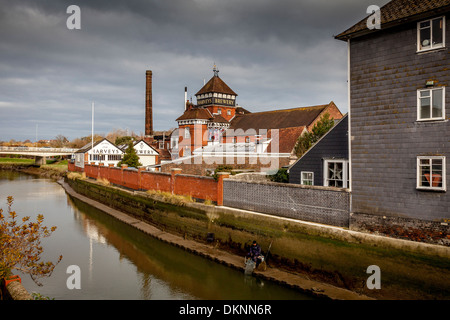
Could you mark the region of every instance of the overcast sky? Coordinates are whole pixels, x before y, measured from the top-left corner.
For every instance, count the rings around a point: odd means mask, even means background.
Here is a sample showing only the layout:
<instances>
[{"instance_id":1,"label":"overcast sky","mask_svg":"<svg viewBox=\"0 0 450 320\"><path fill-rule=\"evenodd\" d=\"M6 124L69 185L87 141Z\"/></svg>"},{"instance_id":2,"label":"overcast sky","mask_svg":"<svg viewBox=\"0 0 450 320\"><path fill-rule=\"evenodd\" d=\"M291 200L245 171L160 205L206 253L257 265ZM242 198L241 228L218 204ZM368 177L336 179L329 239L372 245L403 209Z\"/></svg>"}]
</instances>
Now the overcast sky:
<instances>
[{"instance_id":1,"label":"overcast sky","mask_svg":"<svg viewBox=\"0 0 450 320\"><path fill-rule=\"evenodd\" d=\"M95 133L105 134L115 129L127 129L138 134L144 133L145 103L145 70L153 70L153 117L155 131L177 127L175 119L183 113L184 86L195 104L195 94L213 75L212 68L216 63L221 78L238 94L237 103L252 112L325 104L333 100L343 113L347 112L347 44L332 37L364 18L369 5L383 6L388 0L129 0L75 0L68 1L58 0L36 1L0 0L0 140L28 140L43 139L52 139L59 133L71 139L91 135L91 103L95 103ZM81 30L69 30L65 24L71 14L66 13L68 5L77 4L81 10Z\"/></svg>"}]
</instances>

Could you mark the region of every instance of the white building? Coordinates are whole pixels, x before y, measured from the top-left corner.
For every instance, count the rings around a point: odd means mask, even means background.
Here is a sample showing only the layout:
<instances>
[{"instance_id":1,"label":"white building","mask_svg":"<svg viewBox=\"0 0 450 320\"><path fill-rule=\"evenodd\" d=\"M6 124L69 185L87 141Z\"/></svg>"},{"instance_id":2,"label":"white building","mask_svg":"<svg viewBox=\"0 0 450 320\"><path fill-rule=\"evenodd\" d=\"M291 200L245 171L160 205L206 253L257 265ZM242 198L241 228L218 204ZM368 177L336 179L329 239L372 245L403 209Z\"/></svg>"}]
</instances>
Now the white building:
<instances>
[{"instance_id":1,"label":"white building","mask_svg":"<svg viewBox=\"0 0 450 320\"><path fill-rule=\"evenodd\" d=\"M124 152L108 140L106 138L102 140L95 142L92 147L92 143L87 144L76 152L75 153L75 166L82 168L84 168L85 163L93 163L97 165L102 162L106 166L112 164L117 167L118 162L122 160Z\"/></svg>"},{"instance_id":2,"label":"white building","mask_svg":"<svg viewBox=\"0 0 450 320\"><path fill-rule=\"evenodd\" d=\"M136 152L136 153L139 157L139 162L144 166L154 165L158 162L158 158L159 154L157 150L150 145L145 141L143 140L139 140L141 141L136 141L134 144L134 148ZM126 146L122 147L123 152L125 152L128 147L129 146Z\"/></svg>"}]
</instances>

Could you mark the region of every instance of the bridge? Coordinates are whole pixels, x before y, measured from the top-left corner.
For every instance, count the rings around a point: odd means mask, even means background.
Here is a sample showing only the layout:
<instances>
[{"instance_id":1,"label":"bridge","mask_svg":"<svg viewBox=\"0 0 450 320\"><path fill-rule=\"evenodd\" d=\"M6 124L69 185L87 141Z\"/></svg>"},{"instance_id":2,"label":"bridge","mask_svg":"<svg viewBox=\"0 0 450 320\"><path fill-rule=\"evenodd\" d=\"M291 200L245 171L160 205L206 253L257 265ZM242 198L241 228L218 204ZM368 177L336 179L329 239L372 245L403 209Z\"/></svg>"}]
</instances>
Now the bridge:
<instances>
[{"instance_id":1,"label":"bridge","mask_svg":"<svg viewBox=\"0 0 450 320\"><path fill-rule=\"evenodd\" d=\"M65 148L61 148L39 147L28 147L24 146L14 147L6 147L2 146L0 149L0 155L7 154L21 155L34 156L35 158L35 162L38 166L46 163L46 158L56 156L64 156L71 155L79 149Z\"/></svg>"}]
</instances>

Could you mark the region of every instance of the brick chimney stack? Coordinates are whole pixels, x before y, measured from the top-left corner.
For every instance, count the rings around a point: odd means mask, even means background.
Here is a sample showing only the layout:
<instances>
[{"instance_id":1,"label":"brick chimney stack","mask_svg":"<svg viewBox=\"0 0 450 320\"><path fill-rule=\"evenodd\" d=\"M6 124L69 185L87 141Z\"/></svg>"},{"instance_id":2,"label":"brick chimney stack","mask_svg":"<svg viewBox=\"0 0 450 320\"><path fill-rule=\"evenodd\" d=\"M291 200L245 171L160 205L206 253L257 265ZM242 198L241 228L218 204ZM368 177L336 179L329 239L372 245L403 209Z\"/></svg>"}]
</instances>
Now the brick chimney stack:
<instances>
[{"instance_id":1,"label":"brick chimney stack","mask_svg":"<svg viewBox=\"0 0 450 320\"><path fill-rule=\"evenodd\" d=\"M152 105L152 71L147 69L146 74L146 87L145 108L145 136L150 138L153 134L153 126Z\"/></svg>"}]
</instances>

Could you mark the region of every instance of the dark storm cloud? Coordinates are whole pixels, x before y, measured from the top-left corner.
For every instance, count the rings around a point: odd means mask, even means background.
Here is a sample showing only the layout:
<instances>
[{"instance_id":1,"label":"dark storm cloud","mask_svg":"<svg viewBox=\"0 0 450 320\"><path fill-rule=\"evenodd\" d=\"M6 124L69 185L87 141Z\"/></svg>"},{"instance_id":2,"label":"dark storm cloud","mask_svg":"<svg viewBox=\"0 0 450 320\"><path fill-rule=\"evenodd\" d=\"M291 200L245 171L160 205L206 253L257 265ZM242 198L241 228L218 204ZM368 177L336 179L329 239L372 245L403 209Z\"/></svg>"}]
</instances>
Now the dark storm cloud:
<instances>
[{"instance_id":1,"label":"dark storm cloud","mask_svg":"<svg viewBox=\"0 0 450 320\"><path fill-rule=\"evenodd\" d=\"M52 138L59 133L71 138L90 135L91 102L95 101L96 132L105 133L116 128L130 129L138 133L143 132L145 71L150 68L153 72L154 127L158 130L176 126L175 119L182 113L185 85L192 97L211 76L214 62L218 65L222 79L238 94L238 103L251 111L259 111L327 103L333 100L343 112L347 112L346 79L346 44L332 38L364 17L366 8L371 4L383 5L388 1L349 1L236 0L102 1L0 1L0 140L19 139L34 139L37 124L40 138ZM76 3L81 9L81 30L66 29L67 7Z\"/></svg>"}]
</instances>

